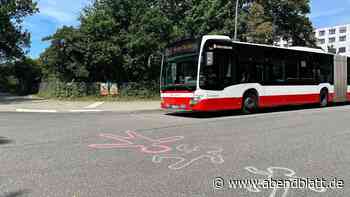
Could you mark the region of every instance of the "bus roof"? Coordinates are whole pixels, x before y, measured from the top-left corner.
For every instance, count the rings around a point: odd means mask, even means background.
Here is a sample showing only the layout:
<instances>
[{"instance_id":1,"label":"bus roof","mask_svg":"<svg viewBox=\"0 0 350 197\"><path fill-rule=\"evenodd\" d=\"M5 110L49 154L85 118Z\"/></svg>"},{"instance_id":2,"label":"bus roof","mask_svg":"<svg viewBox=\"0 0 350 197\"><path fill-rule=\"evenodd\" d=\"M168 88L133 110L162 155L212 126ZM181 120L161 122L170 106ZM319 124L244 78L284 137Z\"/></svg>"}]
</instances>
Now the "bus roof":
<instances>
[{"instance_id":1,"label":"bus roof","mask_svg":"<svg viewBox=\"0 0 350 197\"><path fill-rule=\"evenodd\" d=\"M299 46L285 47L276 46L263 44L250 43L246 42L232 41L234 43L249 45L256 46L267 47L271 48L284 49L297 51L310 52L323 54L334 55L336 54L329 53L321 49L316 48L304 47Z\"/></svg>"},{"instance_id":2,"label":"bus roof","mask_svg":"<svg viewBox=\"0 0 350 197\"><path fill-rule=\"evenodd\" d=\"M234 43L247 45L256 46L266 47L271 48L282 49L298 51L309 52L323 54L334 55L332 56L336 55L345 56L343 55L330 53L325 51L322 49L318 48L304 47L300 46L284 47L269 45L265 44L261 44L244 42L236 41L232 40L229 36L217 35L206 35L202 37L202 41L204 42L208 40L224 40L231 41ZM179 40L175 42L168 46L174 45L182 41L194 40L196 39L192 39L186 38L188 39Z\"/></svg>"},{"instance_id":3,"label":"bus roof","mask_svg":"<svg viewBox=\"0 0 350 197\"><path fill-rule=\"evenodd\" d=\"M203 41L205 41L211 39L212 39L231 40L234 43L243 44L248 45L265 47L274 48L291 50L307 52L319 53L322 54L335 55L335 54L327 52L322 49L317 48L305 47L297 46L287 47L283 47L270 45L253 43L244 42L236 41L232 40L230 37L226 36L218 35L205 35L207 36L203 36Z\"/></svg>"}]
</instances>

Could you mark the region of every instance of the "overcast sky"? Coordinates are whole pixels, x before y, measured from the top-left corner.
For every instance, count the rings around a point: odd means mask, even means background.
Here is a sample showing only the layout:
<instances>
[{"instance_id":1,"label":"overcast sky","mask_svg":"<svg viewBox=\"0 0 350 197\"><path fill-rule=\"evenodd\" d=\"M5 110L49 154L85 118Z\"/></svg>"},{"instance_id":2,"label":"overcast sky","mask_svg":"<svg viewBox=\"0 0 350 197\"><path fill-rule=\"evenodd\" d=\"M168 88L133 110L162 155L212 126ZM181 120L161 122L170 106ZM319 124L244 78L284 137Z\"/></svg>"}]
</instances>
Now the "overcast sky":
<instances>
[{"instance_id":1,"label":"overcast sky","mask_svg":"<svg viewBox=\"0 0 350 197\"><path fill-rule=\"evenodd\" d=\"M36 58L49 44L41 41L42 38L52 34L56 31L56 29L65 25L78 25L78 20L80 10L91 2L90 0L38 0L40 13L26 19L24 25L32 34L32 45L29 56ZM350 0L311 0L311 4L312 12L310 17L315 27L323 27L346 24L350 23Z\"/></svg>"}]
</instances>

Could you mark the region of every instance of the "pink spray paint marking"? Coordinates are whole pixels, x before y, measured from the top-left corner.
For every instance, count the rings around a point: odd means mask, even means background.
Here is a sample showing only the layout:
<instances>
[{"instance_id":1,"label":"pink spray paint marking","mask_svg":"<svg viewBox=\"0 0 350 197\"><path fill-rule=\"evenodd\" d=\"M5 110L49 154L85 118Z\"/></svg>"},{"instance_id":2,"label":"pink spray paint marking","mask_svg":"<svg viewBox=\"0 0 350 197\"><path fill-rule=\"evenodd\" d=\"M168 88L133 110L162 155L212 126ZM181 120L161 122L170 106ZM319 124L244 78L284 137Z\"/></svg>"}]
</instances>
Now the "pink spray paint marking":
<instances>
[{"instance_id":1,"label":"pink spray paint marking","mask_svg":"<svg viewBox=\"0 0 350 197\"><path fill-rule=\"evenodd\" d=\"M90 148L103 149L112 149L117 148L121 149L128 148L133 148L138 150L143 153L148 154L159 154L168 152L172 150L172 148L165 144L178 141L184 139L184 136L177 136L165 138L155 139L150 138L142 135L134 131L126 131L127 137L123 136L113 135L115 134L101 134L98 136L116 141L117 141L117 143L107 144L93 144L89 145Z\"/></svg>"},{"instance_id":2,"label":"pink spray paint marking","mask_svg":"<svg viewBox=\"0 0 350 197\"><path fill-rule=\"evenodd\" d=\"M189 145L183 144L176 147L176 153L172 154L164 154L154 155L152 161L154 163L162 163L165 159L174 160L175 164L172 160L173 163L168 166L169 169L174 170L179 170L187 167L200 160L204 159L208 159L214 164L220 164L224 163L224 160L222 155L223 149L219 148L215 148L203 147L198 146L190 147Z\"/></svg>"}]
</instances>

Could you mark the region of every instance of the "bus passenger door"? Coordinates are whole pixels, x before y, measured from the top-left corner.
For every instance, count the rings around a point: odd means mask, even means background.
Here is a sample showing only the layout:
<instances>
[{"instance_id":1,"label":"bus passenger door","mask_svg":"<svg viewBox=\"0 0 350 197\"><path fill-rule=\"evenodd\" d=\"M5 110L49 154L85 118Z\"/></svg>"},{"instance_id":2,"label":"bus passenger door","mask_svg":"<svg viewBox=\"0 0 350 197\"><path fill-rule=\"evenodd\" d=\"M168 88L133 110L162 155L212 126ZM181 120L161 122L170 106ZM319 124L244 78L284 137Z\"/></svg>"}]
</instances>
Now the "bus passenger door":
<instances>
[{"instance_id":1,"label":"bus passenger door","mask_svg":"<svg viewBox=\"0 0 350 197\"><path fill-rule=\"evenodd\" d=\"M275 106L284 105L287 101L286 97L284 95L286 89L284 85L285 85L285 62L281 60L275 59L274 59L270 61L265 65L264 80L264 96L262 99L262 106L265 107L271 107Z\"/></svg>"}]
</instances>

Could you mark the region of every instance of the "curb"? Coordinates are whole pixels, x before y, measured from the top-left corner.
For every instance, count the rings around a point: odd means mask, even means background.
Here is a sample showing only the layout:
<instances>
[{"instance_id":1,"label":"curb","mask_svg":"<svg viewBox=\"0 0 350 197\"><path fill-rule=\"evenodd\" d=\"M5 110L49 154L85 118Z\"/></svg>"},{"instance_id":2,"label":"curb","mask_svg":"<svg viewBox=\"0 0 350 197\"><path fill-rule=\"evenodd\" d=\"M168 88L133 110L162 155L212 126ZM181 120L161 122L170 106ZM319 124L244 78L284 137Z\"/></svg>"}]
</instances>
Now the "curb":
<instances>
[{"instance_id":1,"label":"curb","mask_svg":"<svg viewBox=\"0 0 350 197\"><path fill-rule=\"evenodd\" d=\"M66 114L68 113L73 114L92 113L110 113L129 114L141 113L154 112L160 112L163 110L159 109L152 109L132 110L128 111L108 110L90 110L86 109L78 110L65 110L59 111L61 110L40 109L13 109L11 110L0 110L0 113L36 113L51 114L55 113L60 114Z\"/></svg>"}]
</instances>

